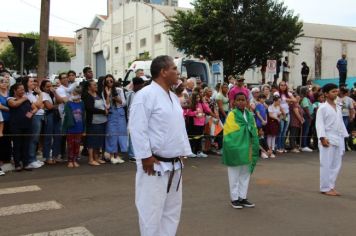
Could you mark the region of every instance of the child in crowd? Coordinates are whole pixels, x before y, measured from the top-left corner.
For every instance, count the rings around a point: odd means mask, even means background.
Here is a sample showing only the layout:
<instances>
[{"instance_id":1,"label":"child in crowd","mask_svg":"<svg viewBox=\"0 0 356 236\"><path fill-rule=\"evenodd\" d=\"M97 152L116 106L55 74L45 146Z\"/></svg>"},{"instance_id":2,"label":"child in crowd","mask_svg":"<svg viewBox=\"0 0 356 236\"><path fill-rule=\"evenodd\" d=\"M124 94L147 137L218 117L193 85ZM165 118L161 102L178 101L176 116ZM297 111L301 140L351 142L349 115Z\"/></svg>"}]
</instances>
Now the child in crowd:
<instances>
[{"instance_id":1,"label":"child in crowd","mask_svg":"<svg viewBox=\"0 0 356 236\"><path fill-rule=\"evenodd\" d=\"M290 135L290 142L291 152L296 153L300 153L299 148L297 148L297 142L300 138L300 136L301 128L304 122L304 111L300 105L299 103L300 103L301 98L300 96L296 94L295 96L296 102L294 102L291 106L291 110Z\"/></svg>"},{"instance_id":2,"label":"child in crowd","mask_svg":"<svg viewBox=\"0 0 356 236\"><path fill-rule=\"evenodd\" d=\"M267 136L267 141L269 148L273 151L275 151L275 146L276 138L279 132L280 125L280 121L283 117L282 108L281 110L280 103L281 101L280 96L274 94L273 99L273 104L268 107L268 119L267 124L265 128L265 132Z\"/></svg>"},{"instance_id":3,"label":"child in crowd","mask_svg":"<svg viewBox=\"0 0 356 236\"><path fill-rule=\"evenodd\" d=\"M309 147L310 145L310 138L309 134L310 128L312 124L313 119L314 109L313 105L310 100L308 96L310 92L308 88L309 87L303 86L300 91L301 99L301 107L303 108L304 112L304 121L302 129L302 135L301 150L304 152L312 152L313 150Z\"/></svg>"},{"instance_id":4,"label":"child in crowd","mask_svg":"<svg viewBox=\"0 0 356 236\"><path fill-rule=\"evenodd\" d=\"M260 150L260 154L261 158L266 159L271 157L272 158L276 157L275 156L272 151L269 147L264 136L264 133L262 128L259 128L258 130L259 140Z\"/></svg>"},{"instance_id":5,"label":"child in crowd","mask_svg":"<svg viewBox=\"0 0 356 236\"><path fill-rule=\"evenodd\" d=\"M267 123L267 111L264 104L265 104L266 97L264 94L260 94L257 99L256 108L255 106L255 111L256 117L255 115L256 121L256 125L258 129L259 129L266 125Z\"/></svg>"},{"instance_id":6,"label":"child in crowd","mask_svg":"<svg viewBox=\"0 0 356 236\"><path fill-rule=\"evenodd\" d=\"M224 127L223 150L223 155L222 160L223 164L227 166L230 190L231 204L233 208L237 209L254 207L255 205L247 200L247 194L250 177L258 160L259 154L259 146L258 133L253 115L247 108L247 99L243 93L240 92L235 95L233 103L235 108L228 114Z\"/></svg>"},{"instance_id":7,"label":"child in crowd","mask_svg":"<svg viewBox=\"0 0 356 236\"><path fill-rule=\"evenodd\" d=\"M65 105L64 110L63 133L67 134L68 158L68 168L79 167L77 160L79 156L81 138L85 130L85 108L84 104L81 100L81 89L82 88L78 87L73 90L69 101Z\"/></svg>"},{"instance_id":8,"label":"child in crowd","mask_svg":"<svg viewBox=\"0 0 356 236\"><path fill-rule=\"evenodd\" d=\"M192 149L194 155L190 156L191 157L207 157L207 156L202 150L202 139L204 131L206 115L211 113L209 106L206 102L203 102L203 99L201 94L194 91L192 94L191 108L186 110L186 116L193 117L193 122L191 122L190 126L188 129L190 137L190 141Z\"/></svg>"}]
</instances>

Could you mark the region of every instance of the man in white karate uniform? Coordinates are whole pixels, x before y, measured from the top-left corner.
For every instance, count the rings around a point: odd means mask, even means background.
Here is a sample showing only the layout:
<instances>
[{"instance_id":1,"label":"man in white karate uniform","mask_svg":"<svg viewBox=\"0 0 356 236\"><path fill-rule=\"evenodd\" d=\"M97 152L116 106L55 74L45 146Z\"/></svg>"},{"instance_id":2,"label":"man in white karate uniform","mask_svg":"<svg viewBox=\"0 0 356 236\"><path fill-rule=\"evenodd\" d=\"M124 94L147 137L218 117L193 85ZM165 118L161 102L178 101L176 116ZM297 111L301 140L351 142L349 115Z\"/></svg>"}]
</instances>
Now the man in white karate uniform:
<instances>
[{"instance_id":1,"label":"man in white karate uniform","mask_svg":"<svg viewBox=\"0 0 356 236\"><path fill-rule=\"evenodd\" d=\"M183 112L178 97L170 91L170 87L178 83L178 72L172 58L168 56L159 56L152 61L151 67L152 83L141 90L136 94L130 107L129 128L130 133L137 165L136 182L136 205L139 217L140 231L142 236L172 236L176 234L177 228L179 223L182 203L182 187L181 172L182 166L181 157L192 154L185 126Z\"/></svg>"},{"instance_id":2,"label":"man in white karate uniform","mask_svg":"<svg viewBox=\"0 0 356 236\"><path fill-rule=\"evenodd\" d=\"M326 98L326 102L321 105L318 109L316 117L316 129L319 140L320 160L320 192L329 196L341 196L335 189L335 183L341 167L342 157L345 151L345 147L344 138L349 136L343 121L341 107L335 103L338 93L338 87L334 84L327 84L322 88Z\"/></svg>"}]
</instances>

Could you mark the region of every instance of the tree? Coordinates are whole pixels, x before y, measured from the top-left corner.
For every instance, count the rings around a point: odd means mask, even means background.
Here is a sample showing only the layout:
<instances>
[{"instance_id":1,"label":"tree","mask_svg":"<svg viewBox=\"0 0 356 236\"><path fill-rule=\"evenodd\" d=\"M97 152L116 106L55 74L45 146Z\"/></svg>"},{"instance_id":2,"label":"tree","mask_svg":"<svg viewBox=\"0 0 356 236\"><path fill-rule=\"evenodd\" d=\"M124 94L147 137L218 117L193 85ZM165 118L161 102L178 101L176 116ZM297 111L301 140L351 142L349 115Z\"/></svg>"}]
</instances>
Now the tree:
<instances>
[{"instance_id":1,"label":"tree","mask_svg":"<svg viewBox=\"0 0 356 236\"><path fill-rule=\"evenodd\" d=\"M20 37L31 38L36 40L35 44L30 51L25 54L24 68L28 72L32 69L36 69L38 64L39 39L39 33L28 33L26 34L21 34ZM66 62L70 61L70 57L69 53L66 48L65 48L59 43L55 40L49 40L48 47L48 61ZM19 70L20 66L20 59L16 52L10 43L0 55L0 60L4 61L5 65L11 69L15 69Z\"/></svg>"},{"instance_id":2,"label":"tree","mask_svg":"<svg viewBox=\"0 0 356 236\"><path fill-rule=\"evenodd\" d=\"M281 58L283 52L296 52L298 44L295 40L302 35L302 24L299 20L299 17L294 15L292 11L288 10L284 3L271 0L196 0L193 4L195 10L183 11L177 11L177 14L168 20L169 28L166 33L170 36L170 39L174 46L186 54L197 57L201 55L210 61L215 60L223 60L226 74L242 74L248 69L255 66L259 66L269 58L274 59Z\"/></svg>"}]
</instances>

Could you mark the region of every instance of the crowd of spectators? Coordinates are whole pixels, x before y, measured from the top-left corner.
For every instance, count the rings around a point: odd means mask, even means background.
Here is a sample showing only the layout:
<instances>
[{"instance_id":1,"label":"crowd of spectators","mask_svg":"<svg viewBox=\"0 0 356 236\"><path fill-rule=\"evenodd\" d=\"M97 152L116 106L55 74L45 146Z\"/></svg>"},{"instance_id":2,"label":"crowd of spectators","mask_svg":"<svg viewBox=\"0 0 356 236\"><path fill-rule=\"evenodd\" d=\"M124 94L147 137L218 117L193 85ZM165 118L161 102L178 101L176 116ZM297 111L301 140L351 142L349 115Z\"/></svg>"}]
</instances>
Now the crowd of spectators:
<instances>
[{"instance_id":1,"label":"crowd of spectators","mask_svg":"<svg viewBox=\"0 0 356 236\"><path fill-rule=\"evenodd\" d=\"M78 159L82 156L88 156L88 165L97 166L109 162L115 164L124 162L123 155L134 161L134 154L127 127L129 109L136 92L151 82L143 74L143 70L138 70L130 85L124 88L121 83L109 74L94 80L91 67L85 67L83 71L84 79L79 84L75 71L61 73L55 81L45 80L39 81L35 78L23 77L14 81L7 72L3 72L0 77L0 135L1 163L13 163L16 171L37 169L45 164L50 165L66 161L69 169L79 167ZM243 76L229 76L226 83L218 83L213 89L198 78L180 78L179 82L172 89L179 98L186 123L186 127L193 153L189 158L206 158L210 154L221 155L223 125L229 112L233 107L235 94L243 93L249 102L248 108L254 115L260 138L261 158L275 158L287 152L311 152L318 149L315 127L315 120L317 109L325 101L319 86L310 84L293 89L288 87L287 81L283 80L277 84L266 84L250 87L246 85ZM347 149L353 149L355 145L354 139L356 86L350 91L345 87L341 87L337 102L342 108L344 122L351 135L345 142ZM0 168L0 175L4 173Z\"/></svg>"}]
</instances>

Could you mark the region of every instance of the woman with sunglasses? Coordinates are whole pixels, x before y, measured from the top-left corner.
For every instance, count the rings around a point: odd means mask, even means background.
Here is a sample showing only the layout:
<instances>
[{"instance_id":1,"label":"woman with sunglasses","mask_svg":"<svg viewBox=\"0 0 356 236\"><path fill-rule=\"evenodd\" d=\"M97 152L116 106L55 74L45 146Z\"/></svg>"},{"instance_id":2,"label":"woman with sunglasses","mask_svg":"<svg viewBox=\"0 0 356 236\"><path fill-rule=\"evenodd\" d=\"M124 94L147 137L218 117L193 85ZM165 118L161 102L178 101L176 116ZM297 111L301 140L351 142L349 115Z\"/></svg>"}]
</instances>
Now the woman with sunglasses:
<instances>
[{"instance_id":1,"label":"woman with sunglasses","mask_svg":"<svg viewBox=\"0 0 356 236\"><path fill-rule=\"evenodd\" d=\"M126 117L125 111L126 101L123 89L114 87L115 80L112 75L109 74L105 76L103 83L103 90L101 93L103 98L110 101L110 107L106 129L105 147L105 151L110 154L110 160L112 164L124 163L124 161L119 157L118 152L119 148L122 153L127 152L128 146L128 139Z\"/></svg>"}]
</instances>

